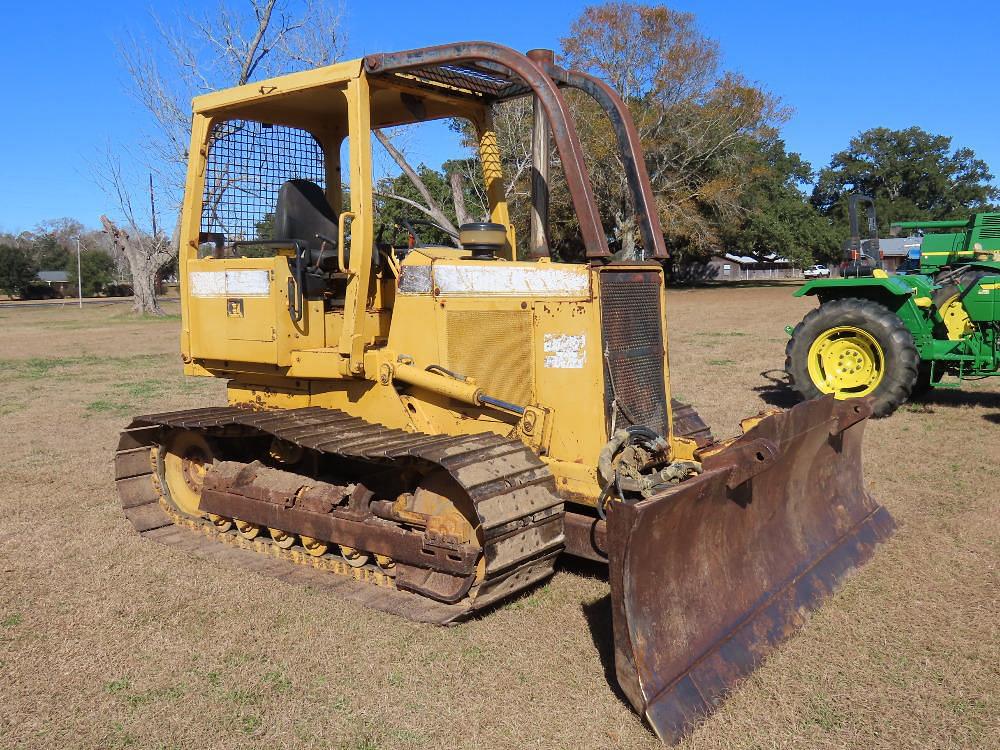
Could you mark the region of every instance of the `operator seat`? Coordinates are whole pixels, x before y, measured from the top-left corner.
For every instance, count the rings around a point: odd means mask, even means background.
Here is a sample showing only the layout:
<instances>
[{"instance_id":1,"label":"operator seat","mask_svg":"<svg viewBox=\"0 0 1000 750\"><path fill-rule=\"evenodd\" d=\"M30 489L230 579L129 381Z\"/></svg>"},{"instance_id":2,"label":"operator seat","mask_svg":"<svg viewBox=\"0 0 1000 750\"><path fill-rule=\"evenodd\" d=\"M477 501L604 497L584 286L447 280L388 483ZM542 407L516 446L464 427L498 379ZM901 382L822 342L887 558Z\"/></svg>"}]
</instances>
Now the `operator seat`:
<instances>
[{"instance_id":1,"label":"operator seat","mask_svg":"<svg viewBox=\"0 0 1000 750\"><path fill-rule=\"evenodd\" d=\"M336 270L337 256L338 218L327 202L323 189L317 184L307 179L292 179L283 183L278 192L274 221L273 240L297 240L308 248L308 265L316 267L319 260L323 270ZM345 251L345 264L349 260Z\"/></svg>"}]
</instances>

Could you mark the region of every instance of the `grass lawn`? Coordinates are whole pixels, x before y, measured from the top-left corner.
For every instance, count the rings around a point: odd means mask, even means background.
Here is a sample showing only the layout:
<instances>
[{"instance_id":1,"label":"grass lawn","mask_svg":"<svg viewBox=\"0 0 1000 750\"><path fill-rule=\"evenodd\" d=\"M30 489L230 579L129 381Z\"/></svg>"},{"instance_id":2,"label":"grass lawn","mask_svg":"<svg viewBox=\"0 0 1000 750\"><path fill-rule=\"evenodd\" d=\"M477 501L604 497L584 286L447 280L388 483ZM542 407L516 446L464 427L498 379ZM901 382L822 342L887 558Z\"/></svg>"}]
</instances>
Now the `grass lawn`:
<instances>
[{"instance_id":1,"label":"grass lawn","mask_svg":"<svg viewBox=\"0 0 1000 750\"><path fill-rule=\"evenodd\" d=\"M222 404L224 383L181 376L177 303L169 303L167 319L136 320L120 305L0 308L0 748L387 748L658 748L659 742L608 684L600 654L608 634L589 629L587 610L608 594L600 570L567 562L548 583L472 622L445 629L410 623L339 600L327 592L292 586L139 539L121 514L113 482L112 457L119 430L137 413ZM897 536L681 746L687 748L997 748L1000 647L998 594L1000 379L940 394L868 426L865 453L867 483L900 523ZM790 406L790 394L781 384L786 324L793 324L813 305L782 286L678 290L668 295L671 369L675 396L694 404L720 437L734 433L739 419L769 405Z\"/></svg>"}]
</instances>

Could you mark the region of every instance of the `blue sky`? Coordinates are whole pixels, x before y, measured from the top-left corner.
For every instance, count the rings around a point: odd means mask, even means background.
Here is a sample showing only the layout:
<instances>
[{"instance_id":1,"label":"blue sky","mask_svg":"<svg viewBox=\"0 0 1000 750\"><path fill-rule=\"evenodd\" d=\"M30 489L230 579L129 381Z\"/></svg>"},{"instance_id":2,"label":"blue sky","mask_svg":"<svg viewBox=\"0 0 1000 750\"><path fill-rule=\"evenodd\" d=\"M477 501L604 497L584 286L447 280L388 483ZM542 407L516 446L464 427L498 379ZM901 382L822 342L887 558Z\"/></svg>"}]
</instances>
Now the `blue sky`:
<instances>
[{"instance_id":1,"label":"blue sky","mask_svg":"<svg viewBox=\"0 0 1000 750\"><path fill-rule=\"evenodd\" d=\"M741 2L682 0L669 5L696 13L702 32L720 42L726 67L741 72L777 94L795 111L783 134L790 150L798 151L818 169L857 132L879 124L894 128L916 125L954 138L953 146L969 146L1000 174L1000 150L995 123L1000 117L1000 100L991 94L1000 64L993 40L1000 25L1000 2L973 0L945 5L927 0L893 0L856 4L801 1ZM0 162L0 232L27 229L46 219L71 215L92 228L111 206L91 176L91 167L107 144L123 149L140 142L150 126L127 92L114 40L126 30L148 30L150 8L167 21L181 9L211 5L182 0L50 2L5 3L2 15L7 33L0 49L0 64L5 80L0 136L6 150ZM520 49L554 47L585 3L566 0L508 0L502 4L344 0L350 56L466 39L488 39Z\"/></svg>"}]
</instances>

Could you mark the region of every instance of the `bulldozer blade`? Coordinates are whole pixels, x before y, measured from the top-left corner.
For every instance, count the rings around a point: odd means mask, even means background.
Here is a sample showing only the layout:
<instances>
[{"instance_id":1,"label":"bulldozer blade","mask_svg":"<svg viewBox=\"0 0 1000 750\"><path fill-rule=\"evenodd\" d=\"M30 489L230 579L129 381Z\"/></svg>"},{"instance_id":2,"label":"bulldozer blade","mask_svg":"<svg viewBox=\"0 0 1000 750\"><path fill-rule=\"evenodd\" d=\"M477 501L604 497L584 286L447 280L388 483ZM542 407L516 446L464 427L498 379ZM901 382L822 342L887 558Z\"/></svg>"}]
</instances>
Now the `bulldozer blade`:
<instances>
[{"instance_id":1,"label":"bulldozer blade","mask_svg":"<svg viewBox=\"0 0 1000 750\"><path fill-rule=\"evenodd\" d=\"M864 489L860 446L871 405L864 399L838 401L826 396L764 418L733 443L703 459L704 474L636 504L612 503L608 511L608 551L617 680L626 696L664 742L674 743L716 707L739 680L752 672L776 645L801 627L808 612L818 607L854 569L865 563L896 528L891 515Z\"/></svg>"}]
</instances>

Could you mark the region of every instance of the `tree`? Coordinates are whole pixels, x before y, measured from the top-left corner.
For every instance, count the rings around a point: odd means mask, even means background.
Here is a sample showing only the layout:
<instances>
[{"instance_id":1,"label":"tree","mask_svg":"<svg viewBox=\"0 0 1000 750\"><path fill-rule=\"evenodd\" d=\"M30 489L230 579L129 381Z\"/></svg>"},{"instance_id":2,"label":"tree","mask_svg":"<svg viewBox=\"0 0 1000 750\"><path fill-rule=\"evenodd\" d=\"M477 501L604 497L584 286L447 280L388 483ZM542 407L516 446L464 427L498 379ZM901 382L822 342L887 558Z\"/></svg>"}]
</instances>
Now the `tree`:
<instances>
[{"instance_id":1,"label":"tree","mask_svg":"<svg viewBox=\"0 0 1000 750\"><path fill-rule=\"evenodd\" d=\"M343 49L339 17L332 5L316 0L231 0L219 3L211 15L182 15L176 29L155 18L158 36L155 42L133 36L122 48L123 62L132 82L131 92L152 119L155 131L145 140L143 156L149 176L149 210L136 211L131 200L136 176L123 174L118 157L109 153L97 176L117 205L118 221L101 216L105 230L128 260L136 294L135 311L160 314L154 293L156 272L177 252L180 204L184 186L190 123L189 103L195 95L301 69L317 67L337 61ZM173 241L166 237L156 218L153 196L158 194L177 218Z\"/></svg>"},{"instance_id":2,"label":"tree","mask_svg":"<svg viewBox=\"0 0 1000 750\"><path fill-rule=\"evenodd\" d=\"M0 245L0 290L10 295L17 295L26 287L31 284L37 275L38 269L27 252L20 248L9 245Z\"/></svg>"},{"instance_id":3,"label":"tree","mask_svg":"<svg viewBox=\"0 0 1000 750\"><path fill-rule=\"evenodd\" d=\"M830 221L819 213L799 188L809 182L812 176L811 166L798 154L786 152L783 140L774 139L766 142L755 142L749 147L755 152L749 155L750 179L740 198L740 215L722 228L722 238L726 248L743 255L764 259L773 254L789 258L801 266L808 265L816 260L832 260L839 254L839 241Z\"/></svg>"},{"instance_id":4,"label":"tree","mask_svg":"<svg viewBox=\"0 0 1000 750\"><path fill-rule=\"evenodd\" d=\"M422 164L417 170L411 166L402 151L384 131L378 129L373 131L375 137L402 171L412 190L408 189L405 182L395 179L381 180L377 191L381 197L402 203L426 215L432 222L446 230L444 233L448 241L457 242L454 237L458 233L454 221L455 211L449 216L441 206L447 205L447 199L452 197L449 183L431 185L426 181L440 175ZM412 217L412 212L406 214L404 209L404 216ZM400 214L397 206L395 213Z\"/></svg>"},{"instance_id":5,"label":"tree","mask_svg":"<svg viewBox=\"0 0 1000 750\"><path fill-rule=\"evenodd\" d=\"M21 234L19 245L25 248L31 255L39 270L60 270L64 268L71 255L75 255L75 240L86 235L87 231L80 221L70 218L65 218L47 220L40 223L32 230Z\"/></svg>"},{"instance_id":6,"label":"tree","mask_svg":"<svg viewBox=\"0 0 1000 750\"><path fill-rule=\"evenodd\" d=\"M101 249L88 249L80 251L80 278L82 282L82 292L84 296L95 296L114 280L115 265L113 258ZM77 289L77 262L74 256L66 265L70 289Z\"/></svg>"},{"instance_id":7,"label":"tree","mask_svg":"<svg viewBox=\"0 0 1000 750\"><path fill-rule=\"evenodd\" d=\"M607 80L628 105L640 136L663 227L676 257L684 252L703 254L718 247L721 225L739 212L741 194L751 180L752 142L772 139L788 114L775 96L733 73L722 71L718 44L699 32L693 14L628 2L613 2L586 7L561 43L566 63ZM614 219L612 231L625 257L634 257L635 227L634 211L613 136L603 115L588 103L574 106L602 215Z\"/></svg>"},{"instance_id":8,"label":"tree","mask_svg":"<svg viewBox=\"0 0 1000 750\"><path fill-rule=\"evenodd\" d=\"M377 218L376 232L386 241L398 246L406 246L405 222L423 218L419 214L425 214L427 219L446 230L456 232L457 219L453 211L452 188L447 174L432 169L421 163L417 168L407 167L412 173L405 172L394 177L383 177L375 186L376 201L375 214ZM413 226L421 242L428 244L452 244L455 239L446 232L420 223ZM433 204L433 210L427 210Z\"/></svg>"},{"instance_id":9,"label":"tree","mask_svg":"<svg viewBox=\"0 0 1000 750\"><path fill-rule=\"evenodd\" d=\"M46 233L37 236L32 242L32 253L39 268L43 270L52 270L61 269L65 267L70 257L70 251L68 247L60 242L56 235Z\"/></svg>"},{"instance_id":10,"label":"tree","mask_svg":"<svg viewBox=\"0 0 1000 750\"><path fill-rule=\"evenodd\" d=\"M150 207L148 217L152 221L153 232L146 232L141 227L140 215L134 207L117 159L109 153L107 157L106 172L103 177L104 183L112 189L125 225L121 226L103 214L100 219L106 235L110 239L115 252L125 258L132 277L133 299L132 311L139 314L156 315L163 314L156 297L156 278L161 269L176 257L176 252L170 239L158 226L154 207L152 178L150 178Z\"/></svg>"},{"instance_id":11,"label":"tree","mask_svg":"<svg viewBox=\"0 0 1000 750\"><path fill-rule=\"evenodd\" d=\"M968 148L952 149L952 139L948 136L932 134L915 126L900 130L879 127L865 131L852 138L847 149L834 154L828 167L821 171L811 199L814 205L841 225L846 226L847 196L855 191L874 197L881 230L885 231L891 221L964 218L971 212L988 209L991 202L1000 198L1000 190L991 184L993 177L987 164Z\"/></svg>"}]
</instances>

